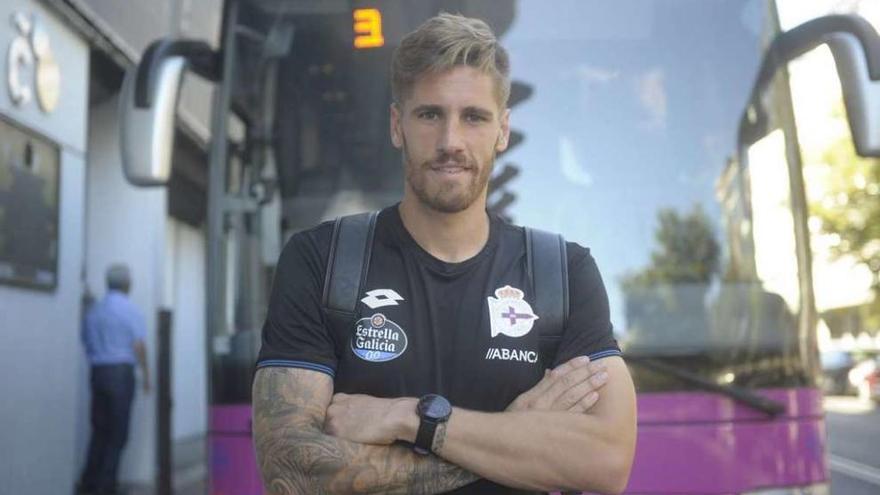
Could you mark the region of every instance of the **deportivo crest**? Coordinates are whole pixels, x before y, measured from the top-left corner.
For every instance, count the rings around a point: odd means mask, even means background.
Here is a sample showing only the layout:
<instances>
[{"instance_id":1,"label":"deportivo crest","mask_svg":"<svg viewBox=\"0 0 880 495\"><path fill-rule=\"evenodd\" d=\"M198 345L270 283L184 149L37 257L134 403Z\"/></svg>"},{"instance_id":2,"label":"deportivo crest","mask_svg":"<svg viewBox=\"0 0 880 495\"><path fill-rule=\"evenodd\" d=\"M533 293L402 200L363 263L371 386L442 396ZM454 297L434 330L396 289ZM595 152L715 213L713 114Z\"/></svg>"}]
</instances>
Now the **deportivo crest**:
<instances>
[{"instance_id":1,"label":"deportivo crest","mask_svg":"<svg viewBox=\"0 0 880 495\"><path fill-rule=\"evenodd\" d=\"M529 303L524 300L524 292L509 285L495 290L495 297L487 297L491 328L491 338L501 334L507 335L511 337L521 337L527 334L532 328L535 320L539 318L533 311Z\"/></svg>"},{"instance_id":2,"label":"deportivo crest","mask_svg":"<svg viewBox=\"0 0 880 495\"><path fill-rule=\"evenodd\" d=\"M372 362L384 362L392 360L403 354L408 344L408 339L402 328L394 322L387 319L382 313L377 313L368 318L362 318L356 323L355 332L351 339L351 349L361 359Z\"/></svg>"}]
</instances>

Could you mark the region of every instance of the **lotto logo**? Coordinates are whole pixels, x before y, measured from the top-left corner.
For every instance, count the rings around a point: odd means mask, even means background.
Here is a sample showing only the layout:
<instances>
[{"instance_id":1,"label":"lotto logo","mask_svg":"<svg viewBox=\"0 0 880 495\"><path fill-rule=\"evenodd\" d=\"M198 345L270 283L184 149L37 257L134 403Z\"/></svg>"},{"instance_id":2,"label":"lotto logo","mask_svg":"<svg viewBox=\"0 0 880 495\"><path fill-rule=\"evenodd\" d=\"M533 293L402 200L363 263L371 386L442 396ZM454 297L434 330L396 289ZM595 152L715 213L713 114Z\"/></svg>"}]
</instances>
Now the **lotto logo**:
<instances>
[{"instance_id":1,"label":"lotto logo","mask_svg":"<svg viewBox=\"0 0 880 495\"><path fill-rule=\"evenodd\" d=\"M398 301L402 301L405 299L392 289L376 289L366 293L368 297L364 297L361 301L362 302L372 309L375 309L388 306L394 306L398 305Z\"/></svg>"}]
</instances>

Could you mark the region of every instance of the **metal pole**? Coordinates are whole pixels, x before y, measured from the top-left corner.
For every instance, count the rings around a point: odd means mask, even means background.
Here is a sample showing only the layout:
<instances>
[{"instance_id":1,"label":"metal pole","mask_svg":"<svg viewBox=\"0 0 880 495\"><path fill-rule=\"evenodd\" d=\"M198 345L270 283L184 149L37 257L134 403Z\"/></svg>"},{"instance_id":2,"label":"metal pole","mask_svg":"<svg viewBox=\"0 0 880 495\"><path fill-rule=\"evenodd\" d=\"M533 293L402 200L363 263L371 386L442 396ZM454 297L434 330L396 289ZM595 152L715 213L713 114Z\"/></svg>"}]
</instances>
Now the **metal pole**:
<instances>
[{"instance_id":1,"label":"metal pole","mask_svg":"<svg viewBox=\"0 0 880 495\"><path fill-rule=\"evenodd\" d=\"M172 495L173 491L172 483L173 463L171 441L172 436L171 413L172 406L171 379L171 332L172 314L170 310L162 308L158 312L158 348L157 391L157 459L158 472L157 495Z\"/></svg>"},{"instance_id":2,"label":"metal pole","mask_svg":"<svg viewBox=\"0 0 880 495\"><path fill-rule=\"evenodd\" d=\"M238 1L228 0L224 17L223 38L221 48L221 78L214 92L214 101L212 115L211 142L209 161L207 223L206 284L206 327L205 335L207 419L208 436L211 432L211 414L213 402L213 381L214 337L225 332L225 272L224 231L226 190L228 114L234 80L232 72L235 58ZM209 477L206 486L207 491L211 494L211 443L209 438L206 447Z\"/></svg>"}]
</instances>

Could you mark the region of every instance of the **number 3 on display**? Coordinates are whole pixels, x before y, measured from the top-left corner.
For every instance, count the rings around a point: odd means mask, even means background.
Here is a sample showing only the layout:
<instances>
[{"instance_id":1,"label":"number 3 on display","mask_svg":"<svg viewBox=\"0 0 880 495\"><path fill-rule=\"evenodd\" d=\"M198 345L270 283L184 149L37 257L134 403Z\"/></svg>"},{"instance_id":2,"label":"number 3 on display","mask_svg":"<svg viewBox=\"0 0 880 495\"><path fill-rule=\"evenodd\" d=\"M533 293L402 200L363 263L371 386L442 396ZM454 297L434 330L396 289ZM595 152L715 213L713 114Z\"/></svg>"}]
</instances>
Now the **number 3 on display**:
<instances>
[{"instance_id":1,"label":"number 3 on display","mask_svg":"<svg viewBox=\"0 0 880 495\"><path fill-rule=\"evenodd\" d=\"M382 31L382 27L381 14L379 10L371 8L372 9L356 9L353 11L354 23L354 44L355 48L374 48L384 46L384 39Z\"/></svg>"}]
</instances>

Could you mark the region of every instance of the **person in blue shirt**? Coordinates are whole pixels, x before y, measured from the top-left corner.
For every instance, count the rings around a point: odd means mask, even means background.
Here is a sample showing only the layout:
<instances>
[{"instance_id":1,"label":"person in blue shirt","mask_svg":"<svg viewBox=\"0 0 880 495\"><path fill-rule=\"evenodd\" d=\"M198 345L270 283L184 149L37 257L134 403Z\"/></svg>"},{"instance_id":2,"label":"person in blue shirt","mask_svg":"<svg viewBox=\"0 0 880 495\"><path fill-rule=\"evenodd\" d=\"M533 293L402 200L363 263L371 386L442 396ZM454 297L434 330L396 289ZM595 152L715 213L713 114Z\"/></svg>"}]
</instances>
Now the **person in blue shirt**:
<instances>
[{"instance_id":1,"label":"person in blue shirt","mask_svg":"<svg viewBox=\"0 0 880 495\"><path fill-rule=\"evenodd\" d=\"M131 281L129 268L121 263L110 267L107 272L107 294L88 309L82 328L82 340L91 368L91 421L92 429L87 461L82 473L77 494L109 495L118 493L117 475L121 454L127 440L131 406L135 391L135 365L139 364L142 371L144 393L150 391L150 385L145 344L145 321L143 315L128 297Z\"/></svg>"}]
</instances>

